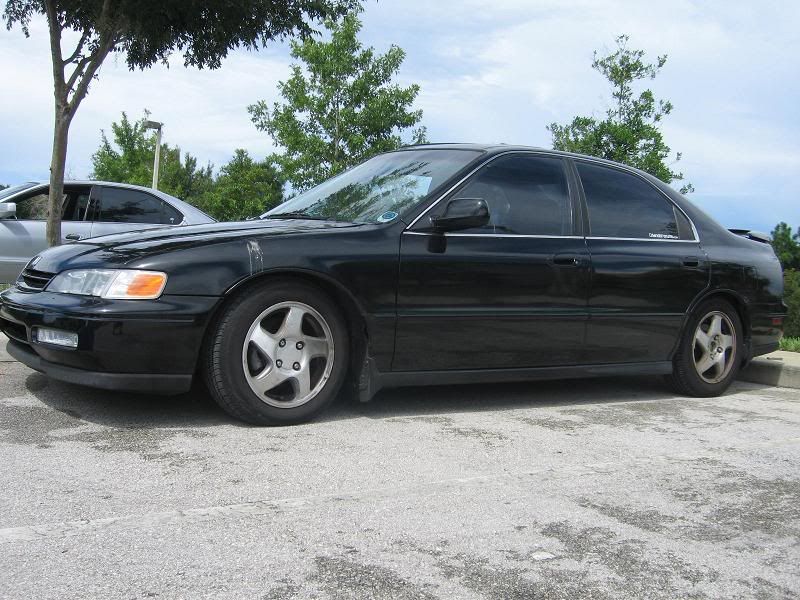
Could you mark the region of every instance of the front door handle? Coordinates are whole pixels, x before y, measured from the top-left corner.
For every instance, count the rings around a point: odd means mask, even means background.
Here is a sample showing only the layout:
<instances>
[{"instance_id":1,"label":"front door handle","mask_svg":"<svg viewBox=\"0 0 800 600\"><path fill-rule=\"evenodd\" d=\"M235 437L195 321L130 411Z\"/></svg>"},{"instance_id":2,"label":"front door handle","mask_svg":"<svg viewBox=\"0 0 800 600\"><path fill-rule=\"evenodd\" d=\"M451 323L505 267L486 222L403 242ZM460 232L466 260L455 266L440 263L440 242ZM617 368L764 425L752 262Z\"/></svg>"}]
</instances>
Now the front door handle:
<instances>
[{"instance_id":1,"label":"front door handle","mask_svg":"<svg viewBox=\"0 0 800 600\"><path fill-rule=\"evenodd\" d=\"M74 241L78 241L82 239L82 235L75 233L70 233L65 236L66 241L67 240Z\"/></svg>"},{"instance_id":2,"label":"front door handle","mask_svg":"<svg viewBox=\"0 0 800 600\"><path fill-rule=\"evenodd\" d=\"M569 267L575 267L580 265L581 263L580 257L576 255L566 254L557 254L552 258L553 264L558 266Z\"/></svg>"}]
</instances>

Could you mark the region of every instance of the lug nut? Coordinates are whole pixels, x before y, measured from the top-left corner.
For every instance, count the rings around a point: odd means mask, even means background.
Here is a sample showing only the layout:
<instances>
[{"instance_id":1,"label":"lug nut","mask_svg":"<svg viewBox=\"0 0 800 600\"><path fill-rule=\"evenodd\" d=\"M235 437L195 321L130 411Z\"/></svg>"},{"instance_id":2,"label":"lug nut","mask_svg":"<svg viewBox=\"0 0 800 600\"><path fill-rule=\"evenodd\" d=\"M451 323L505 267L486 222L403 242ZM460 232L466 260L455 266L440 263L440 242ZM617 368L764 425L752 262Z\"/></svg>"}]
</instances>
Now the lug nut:
<instances>
[{"instance_id":1,"label":"lug nut","mask_svg":"<svg viewBox=\"0 0 800 600\"><path fill-rule=\"evenodd\" d=\"M277 360L276 363L275 363L278 368L282 367L282 360Z\"/></svg>"},{"instance_id":2,"label":"lug nut","mask_svg":"<svg viewBox=\"0 0 800 600\"><path fill-rule=\"evenodd\" d=\"M286 341L285 339L281 339L279 342L279 347L284 347L286 345Z\"/></svg>"},{"instance_id":3,"label":"lug nut","mask_svg":"<svg viewBox=\"0 0 800 600\"><path fill-rule=\"evenodd\" d=\"M302 350L304 346L304 344L302 341L298 341L300 342L297 342L296 347L298 350Z\"/></svg>"},{"instance_id":4,"label":"lug nut","mask_svg":"<svg viewBox=\"0 0 800 600\"><path fill-rule=\"evenodd\" d=\"M293 365L293 369L296 371L299 371L301 367L299 362L295 362Z\"/></svg>"}]
</instances>

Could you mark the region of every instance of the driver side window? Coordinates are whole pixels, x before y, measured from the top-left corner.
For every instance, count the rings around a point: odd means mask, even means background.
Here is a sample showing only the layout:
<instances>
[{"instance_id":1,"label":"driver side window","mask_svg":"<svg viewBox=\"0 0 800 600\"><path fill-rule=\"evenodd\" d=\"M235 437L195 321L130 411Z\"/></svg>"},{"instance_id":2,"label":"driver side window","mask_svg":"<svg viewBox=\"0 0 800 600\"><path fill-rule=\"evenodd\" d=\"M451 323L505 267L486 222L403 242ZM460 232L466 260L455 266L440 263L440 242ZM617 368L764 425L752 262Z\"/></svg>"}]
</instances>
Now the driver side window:
<instances>
[{"instance_id":1,"label":"driver side window","mask_svg":"<svg viewBox=\"0 0 800 600\"><path fill-rule=\"evenodd\" d=\"M513 155L496 159L483 168L452 197L483 199L489 208L490 222L484 227L465 230L461 233L558 236L573 235L572 209L570 200L568 182L563 160L558 158L532 155Z\"/></svg>"}]
</instances>

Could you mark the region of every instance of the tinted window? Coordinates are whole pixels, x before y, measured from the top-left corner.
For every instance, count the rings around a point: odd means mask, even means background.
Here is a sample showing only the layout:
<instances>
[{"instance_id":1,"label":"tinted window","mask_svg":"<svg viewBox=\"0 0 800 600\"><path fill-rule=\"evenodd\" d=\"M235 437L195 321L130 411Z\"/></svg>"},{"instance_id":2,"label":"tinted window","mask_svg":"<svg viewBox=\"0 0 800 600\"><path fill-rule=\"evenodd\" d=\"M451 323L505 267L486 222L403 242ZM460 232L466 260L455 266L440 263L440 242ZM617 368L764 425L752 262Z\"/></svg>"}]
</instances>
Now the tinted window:
<instances>
[{"instance_id":1,"label":"tinted window","mask_svg":"<svg viewBox=\"0 0 800 600\"><path fill-rule=\"evenodd\" d=\"M489 225L479 229L467 230L471 233L485 233L559 236L572 234L572 215L567 180L562 159L556 158L518 155L496 159L476 174L454 197L459 198L482 198L488 205L490 216Z\"/></svg>"},{"instance_id":2,"label":"tinted window","mask_svg":"<svg viewBox=\"0 0 800 600\"><path fill-rule=\"evenodd\" d=\"M104 187L102 192L101 207L99 220L105 222L145 223L152 224L161 224L163 218L162 201L148 194L134 190L120 188Z\"/></svg>"},{"instance_id":3,"label":"tinted window","mask_svg":"<svg viewBox=\"0 0 800 600\"><path fill-rule=\"evenodd\" d=\"M62 221L82 221L87 220L87 210L89 207L89 188L74 188L65 190L65 196L64 209L62 215Z\"/></svg>"},{"instance_id":4,"label":"tinted window","mask_svg":"<svg viewBox=\"0 0 800 600\"><path fill-rule=\"evenodd\" d=\"M163 203L163 223L178 225L183 221L183 215L170 205L166 203Z\"/></svg>"},{"instance_id":5,"label":"tinted window","mask_svg":"<svg viewBox=\"0 0 800 600\"><path fill-rule=\"evenodd\" d=\"M589 163L576 162L585 193L589 216L591 235L597 237L639 238L648 239L681 239L674 207L664 196L649 184L638 177L618 170Z\"/></svg>"},{"instance_id":6,"label":"tinted window","mask_svg":"<svg viewBox=\"0 0 800 600\"><path fill-rule=\"evenodd\" d=\"M19 220L46 220L48 215L48 193L46 191L23 199L16 202L16 218Z\"/></svg>"}]
</instances>

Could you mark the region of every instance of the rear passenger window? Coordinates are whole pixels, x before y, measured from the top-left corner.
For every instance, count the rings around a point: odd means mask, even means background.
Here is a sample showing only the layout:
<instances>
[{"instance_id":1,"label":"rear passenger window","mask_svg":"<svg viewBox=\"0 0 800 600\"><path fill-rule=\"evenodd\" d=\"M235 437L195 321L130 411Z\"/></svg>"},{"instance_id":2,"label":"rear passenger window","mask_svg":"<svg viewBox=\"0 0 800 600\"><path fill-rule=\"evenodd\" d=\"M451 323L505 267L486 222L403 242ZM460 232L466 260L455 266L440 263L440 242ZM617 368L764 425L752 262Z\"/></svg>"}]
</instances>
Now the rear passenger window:
<instances>
[{"instance_id":1,"label":"rear passenger window","mask_svg":"<svg viewBox=\"0 0 800 600\"><path fill-rule=\"evenodd\" d=\"M121 188L104 187L102 192L101 207L99 221L106 222L161 224L164 219L161 200L143 192Z\"/></svg>"},{"instance_id":2,"label":"rear passenger window","mask_svg":"<svg viewBox=\"0 0 800 600\"><path fill-rule=\"evenodd\" d=\"M687 219L655 188L637 176L613 168L577 161L576 165L580 175L587 202L591 236L597 237L656 239L667 240L694 239ZM680 228L677 213L683 219Z\"/></svg>"}]
</instances>

